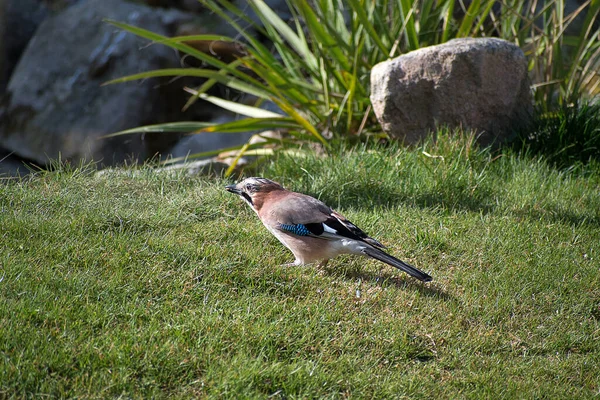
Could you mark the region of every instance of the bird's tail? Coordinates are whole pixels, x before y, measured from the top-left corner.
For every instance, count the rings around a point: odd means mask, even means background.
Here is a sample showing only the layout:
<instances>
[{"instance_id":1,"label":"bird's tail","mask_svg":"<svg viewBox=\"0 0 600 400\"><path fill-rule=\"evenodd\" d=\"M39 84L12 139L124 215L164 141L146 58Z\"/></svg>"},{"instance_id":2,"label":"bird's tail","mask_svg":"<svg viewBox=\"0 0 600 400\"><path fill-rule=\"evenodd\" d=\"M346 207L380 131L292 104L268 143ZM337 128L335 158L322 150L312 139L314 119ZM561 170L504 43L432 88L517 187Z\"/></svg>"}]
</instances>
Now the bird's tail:
<instances>
[{"instance_id":1,"label":"bird's tail","mask_svg":"<svg viewBox=\"0 0 600 400\"><path fill-rule=\"evenodd\" d=\"M427 274L404 262L378 249L370 247L366 247L363 251L364 254L371 257L388 264L405 272L412 276L424 282L428 282L432 280L432 277Z\"/></svg>"}]
</instances>

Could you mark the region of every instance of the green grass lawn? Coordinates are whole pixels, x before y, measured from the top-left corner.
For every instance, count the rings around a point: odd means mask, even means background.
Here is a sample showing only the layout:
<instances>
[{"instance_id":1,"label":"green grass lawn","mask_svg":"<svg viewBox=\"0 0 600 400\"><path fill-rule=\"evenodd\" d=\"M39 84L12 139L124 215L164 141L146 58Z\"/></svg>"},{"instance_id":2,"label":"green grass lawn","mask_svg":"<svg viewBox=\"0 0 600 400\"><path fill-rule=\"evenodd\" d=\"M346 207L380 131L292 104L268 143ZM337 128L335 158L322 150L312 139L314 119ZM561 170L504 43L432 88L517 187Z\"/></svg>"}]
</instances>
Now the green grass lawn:
<instances>
[{"instance_id":1,"label":"green grass lawn","mask_svg":"<svg viewBox=\"0 0 600 400\"><path fill-rule=\"evenodd\" d=\"M522 156L478 151L457 140L442 140L439 145L415 149L341 148L330 157L297 159L281 158L264 166L260 174L323 200L389 247L390 252L434 276L434 282L425 285L384 264L356 257L337 258L326 267L285 267L294 257L267 232L251 210L239 198L223 190L226 181L155 173L149 169L97 176L88 171L66 169L40 175L25 181L0 185L0 398L149 398L153 397L272 398L598 398L600 387L600 167L591 164L573 172L562 172Z\"/></svg>"}]
</instances>

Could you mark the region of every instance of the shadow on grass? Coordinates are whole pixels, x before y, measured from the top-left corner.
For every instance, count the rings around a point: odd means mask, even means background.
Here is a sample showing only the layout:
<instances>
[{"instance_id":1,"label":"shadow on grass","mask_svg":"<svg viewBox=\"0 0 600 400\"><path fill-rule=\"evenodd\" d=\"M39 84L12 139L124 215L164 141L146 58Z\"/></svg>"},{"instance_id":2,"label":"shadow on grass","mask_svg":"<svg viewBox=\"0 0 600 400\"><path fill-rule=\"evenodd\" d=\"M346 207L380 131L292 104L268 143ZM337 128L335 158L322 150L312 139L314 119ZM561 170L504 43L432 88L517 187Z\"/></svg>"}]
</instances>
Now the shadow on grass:
<instances>
[{"instance_id":1,"label":"shadow on grass","mask_svg":"<svg viewBox=\"0 0 600 400\"><path fill-rule=\"evenodd\" d=\"M399 205L410 205L425 209L438 208L454 211L465 211L489 213L495 210L495 203L493 199L493 194L490 190L483 188L468 188L463 185L456 185L449 182L438 185L435 189L422 192L406 190L399 188L391 188L375 184L361 183L353 186L338 198L334 198L328 193L324 193L320 200L333 207L339 203L342 208L351 207L361 209L368 207L391 207Z\"/></svg>"},{"instance_id":2,"label":"shadow on grass","mask_svg":"<svg viewBox=\"0 0 600 400\"><path fill-rule=\"evenodd\" d=\"M592 227L600 227L600 215L578 215L571 211L565 210L561 210L557 208L547 208L543 210L537 210L530 208L512 211L511 213L515 218L522 219L526 219L532 221L539 221L551 223L566 224L576 228L577 227L585 226Z\"/></svg>"},{"instance_id":3,"label":"shadow on grass","mask_svg":"<svg viewBox=\"0 0 600 400\"><path fill-rule=\"evenodd\" d=\"M321 269L328 275L333 276L340 276L346 279L356 280L360 280L364 282L374 283L380 286L390 285L402 290L409 290L416 291L425 296L445 301L456 301L457 299L452 295L448 293L435 282L435 277L433 282L425 283L419 281L407 275L406 276L398 277L387 272L383 272L373 273L355 268L342 269L331 267L326 267Z\"/></svg>"},{"instance_id":4,"label":"shadow on grass","mask_svg":"<svg viewBox=\"0 0 600 400\"><path fill-rule=\"evenodd\" d=\"M392 207L401 205L412 206L427 210L438 209L454 212L459 212L463 211L481 213L485 215L493 213L499 209L493 192L485 188L479 188L472 194L472 189L468 189L459 185L455 187L449 182L440 187L440 191L415 192L403 191L399 188L378 187L374 184L357 185L337 199L328 194L321 196L321 200L332 207L340 203L340 207L362 209L382 207ZM580 215L572 211L558 208L546 208L537 210L527 206L520 210L506 211L502 210L498 211L518 219L525 219L531 221L546 221L550 223L559 223L575 227L584 226L600 227L600 215L595 215L591 213Z\"/></svg>"}]
</instances>

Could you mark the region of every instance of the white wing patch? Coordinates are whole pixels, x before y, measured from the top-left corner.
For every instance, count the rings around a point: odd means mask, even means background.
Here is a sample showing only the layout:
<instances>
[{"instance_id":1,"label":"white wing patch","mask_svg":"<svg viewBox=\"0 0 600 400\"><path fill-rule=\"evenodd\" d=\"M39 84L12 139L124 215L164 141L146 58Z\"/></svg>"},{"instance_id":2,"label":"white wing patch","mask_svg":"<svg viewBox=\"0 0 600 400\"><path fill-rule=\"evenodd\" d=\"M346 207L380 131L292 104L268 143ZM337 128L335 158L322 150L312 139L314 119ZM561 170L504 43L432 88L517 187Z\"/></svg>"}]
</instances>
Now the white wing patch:
<instances>
[{"instance_id":1,"label":"white wing patch","mask_svg":"<svg viewBox=\"0 0 600 400\"><path fill-rule=\"evenodd\" d=\"M337 230L334 229L330 227L324 223L322 224L325 232L336 235L338 233Z\"/></svg>"}]
</instances>

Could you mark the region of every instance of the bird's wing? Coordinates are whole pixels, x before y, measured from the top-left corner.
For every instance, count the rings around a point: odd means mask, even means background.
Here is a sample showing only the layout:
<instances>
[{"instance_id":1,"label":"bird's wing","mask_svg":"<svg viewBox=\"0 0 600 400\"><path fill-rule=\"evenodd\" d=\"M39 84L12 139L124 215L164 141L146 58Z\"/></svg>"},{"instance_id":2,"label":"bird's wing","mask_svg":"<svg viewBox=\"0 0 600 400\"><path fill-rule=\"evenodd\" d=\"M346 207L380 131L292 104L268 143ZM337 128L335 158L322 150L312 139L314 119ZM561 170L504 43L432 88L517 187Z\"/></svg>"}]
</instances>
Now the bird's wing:
<instances>
[{"instance_id":1,"label":"bird's wing","mask_svg":"<svg viewBox=\"0 0 600 400\"><path fill-rule=\"evenodd\" d=\"M381 243L371 238L359 228L344 217L317 199L302 194L294 193L294 196L288 196L284 201L280 201L279 205L272 213L276 223L277 228L286 232L301 236L308 236L331 240L338 240L342 238L347 238L364 242L378 248L386 248Z\"/></svg>"},{"instance_id":2,"label":"bird's wing","mask_svg":"<svg viewBox=\"0 0 600 400\"><path fill-rule=\"evenodd\" d=\"M359 228L343 216L335 211L332 211L331 216L325 223L329 226L333 227L340 235L352 238L358 240L363 241L377 248L382 249L386 247L378 241L370 237L364 232ZM356 237L351 237L348 233L349 233ZM354 238L357 237L358 239Z\"/></svg>"}]
</instances>

